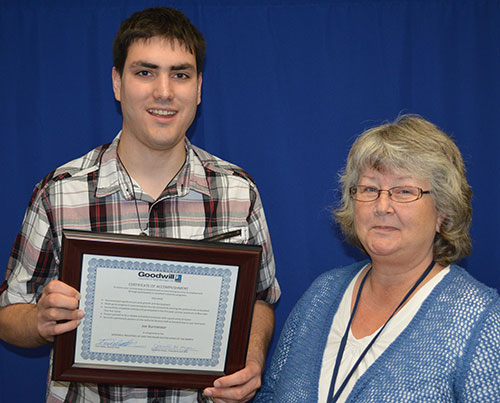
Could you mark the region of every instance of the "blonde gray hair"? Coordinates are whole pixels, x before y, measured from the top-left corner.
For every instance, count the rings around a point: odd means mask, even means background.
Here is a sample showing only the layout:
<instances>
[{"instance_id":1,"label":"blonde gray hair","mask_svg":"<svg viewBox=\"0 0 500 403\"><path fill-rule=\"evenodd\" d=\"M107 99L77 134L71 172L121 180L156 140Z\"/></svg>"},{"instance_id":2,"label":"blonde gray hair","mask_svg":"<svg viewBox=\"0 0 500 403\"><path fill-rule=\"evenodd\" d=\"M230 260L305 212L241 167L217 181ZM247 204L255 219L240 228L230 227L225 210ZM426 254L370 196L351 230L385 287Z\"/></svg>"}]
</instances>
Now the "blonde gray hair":
<instances>
[{"instance_id":1,"label":"blonde gray hair","mask_svg":"<svg viewBox=\"0 0 500 403\"><path fill-rule=\"evenodd\" d=\"M358 137L349 152L345 168L340 175L341 193L340 207L334 211L334 215L348 241L364 251L354 228L354 203L350 196L350 188L357 185L360 175L367 169L386 170L400 170L410 172L412 176L430 181L431 193L437 212L444 219L434 241L434 260L442 266L457 261L471 253L471 241L469 233L472 215L471 197L472 191L466 179L463 159L458 148L451 138L433 124L420 117L412 115L403 115L394 122L386 124L367 130Z\"/></svg>"}]
</instances>

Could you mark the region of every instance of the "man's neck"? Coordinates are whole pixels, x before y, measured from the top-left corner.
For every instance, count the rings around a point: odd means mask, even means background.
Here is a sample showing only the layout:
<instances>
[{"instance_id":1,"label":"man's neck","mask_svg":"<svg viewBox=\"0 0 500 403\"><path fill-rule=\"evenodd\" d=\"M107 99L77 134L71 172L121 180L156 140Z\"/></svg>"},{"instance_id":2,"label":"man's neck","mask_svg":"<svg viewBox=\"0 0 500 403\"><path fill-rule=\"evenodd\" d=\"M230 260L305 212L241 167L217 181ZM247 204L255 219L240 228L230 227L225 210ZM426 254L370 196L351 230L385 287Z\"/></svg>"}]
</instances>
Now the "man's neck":
<instances>
[{"instance_id":1,"label":"man's neck","mask_svg":"<svg viewBox=\"0 0 500 403\"><path fill-rule=\"evenodd\" d=\"M118 146L118 154L128 173L141 186L142 190L155 200L159 197L166 187L177 174L184 164L186 157L186 152L184 142L180 142L175 148L167 150L152 150L148 148L135 146L122 138Z\"/></svg>"}]
</instances>

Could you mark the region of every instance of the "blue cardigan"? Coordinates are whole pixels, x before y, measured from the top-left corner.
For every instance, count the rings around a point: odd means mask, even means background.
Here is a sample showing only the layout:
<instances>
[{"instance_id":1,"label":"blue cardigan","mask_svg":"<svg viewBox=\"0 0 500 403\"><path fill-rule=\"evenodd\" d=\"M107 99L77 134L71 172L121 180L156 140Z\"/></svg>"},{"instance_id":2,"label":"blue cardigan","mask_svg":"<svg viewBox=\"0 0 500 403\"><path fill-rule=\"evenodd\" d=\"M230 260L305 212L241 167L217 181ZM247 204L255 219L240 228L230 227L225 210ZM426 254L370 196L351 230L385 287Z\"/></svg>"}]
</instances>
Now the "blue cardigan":
<instances>
[{"instance_id":1,"label":"blue cardigan","mask_svg":"<svg viewBox=\"0 0 500 403\"><path fill-rule=\"evenodd\" d=\"M347 398L347 402L500 402L500 297L496 291L487 287L476 280L460 267L452 265L450 271L435 287L406 328L360 378ZM323 353L333 319L345 291L354 276L367 262L360 262L350 266L326 272L316 279L291 312L283 329L270 366L265 374L262 387L254 402L312 403L318 401L318 385Z\"/></svg>"}]
</instances>

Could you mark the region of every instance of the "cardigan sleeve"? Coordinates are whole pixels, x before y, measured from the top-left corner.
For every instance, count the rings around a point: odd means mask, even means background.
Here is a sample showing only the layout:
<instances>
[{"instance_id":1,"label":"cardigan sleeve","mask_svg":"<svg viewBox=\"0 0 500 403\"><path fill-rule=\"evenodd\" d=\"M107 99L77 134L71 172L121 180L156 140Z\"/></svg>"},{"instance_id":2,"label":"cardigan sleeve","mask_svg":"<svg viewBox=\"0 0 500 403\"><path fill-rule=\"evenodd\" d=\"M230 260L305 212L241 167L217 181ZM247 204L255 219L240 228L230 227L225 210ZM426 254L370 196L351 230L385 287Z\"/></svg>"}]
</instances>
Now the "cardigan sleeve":
<instances>
[{"instance_id":1,"label":"cardigan sleeve","mask_svg":"<svg viewBox=\"0 0 500 403\"><path fill-rule=\"evenodd\" d=\"M324 273L315 280L293 308L284 326L270 365L264 376L262 389L253 402L258 403L280 402L293 403L312 402L317 401L318 389L318 382L325 345L334 315L345 290L355 274L363 264L358 263L347 267L333 270Z\"/></svg>"},{"instance_id":2,"label":"cardigan sleeve","mask_svg":"<svg viewBox=\"0 0 500 403\"><path fill-rule=\"evenodd\" d=\"M282 369L286 366L289 355L290 349L294 342L296 331L301 314L299 312L302 310L300 306L301 301L295 306L286 321L281 333L276 349L273 355L271 363L264 376L262 386L259 392L255 398L253 403L270 403L274 401L276 387L279 384L282 373Z\"/></svg>"},{"instance_id":3,"label":"cardigan sleeve","mask_svg":"<svg viewBox=\"0 0 500 403\"><path fill-rule=\"evenodd\" d=\"M459 402L500 402L500 302L497 297L490 305L471 335L471 345L464 355L464 362L463 369L457 378L458 398Z\"/></svg>"}]
</instances>

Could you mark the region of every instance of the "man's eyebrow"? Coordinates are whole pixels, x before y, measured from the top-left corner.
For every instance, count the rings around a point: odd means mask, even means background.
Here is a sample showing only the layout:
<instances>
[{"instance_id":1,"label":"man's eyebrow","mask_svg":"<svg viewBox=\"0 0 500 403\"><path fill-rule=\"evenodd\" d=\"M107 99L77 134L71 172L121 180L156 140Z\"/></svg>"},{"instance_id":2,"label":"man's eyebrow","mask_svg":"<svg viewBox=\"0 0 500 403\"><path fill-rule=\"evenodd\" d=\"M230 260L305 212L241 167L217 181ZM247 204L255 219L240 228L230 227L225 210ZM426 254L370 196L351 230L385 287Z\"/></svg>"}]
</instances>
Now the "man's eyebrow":
<instances>
[{"instance_id":1,"label":"man's eyebrow","mask_svg":"<svg viewBox=\"0 0 500 403\"><path fill-rule=\"evenodd\" d=\"M139 67L143 67L153 69L158 69L159 67L158 65L148 62L139 60L139 61L134 62L129 65L133 68Z\"/></svg>"},{"instance_id":2,"label":"man's eyebrow","mask_svg":"<svg viewBox=\"0 0 500 403\"><path fill-rule=\"evenodd\" d=\"M171 72L172 71L187 70L193 70L196 68L190 63L181 63L183 64L174 65L170 67Z\"/></svg>"},{"instance_id":3,"label":"man's eyebrow","mask_svg":"<svg viewBox=\"0 0 500 403\"><path fill-rule=\"evenodd\" d=\"M159 65L150 62L139 60L138 61L132 62L130 65L131 68L135 68L140 67L152 69L160 69ZM179 64L170 66L169 70L172 71L192 70L196 70L193 64L189 63L183 63Z\"/></svg>"}]
</instances>

